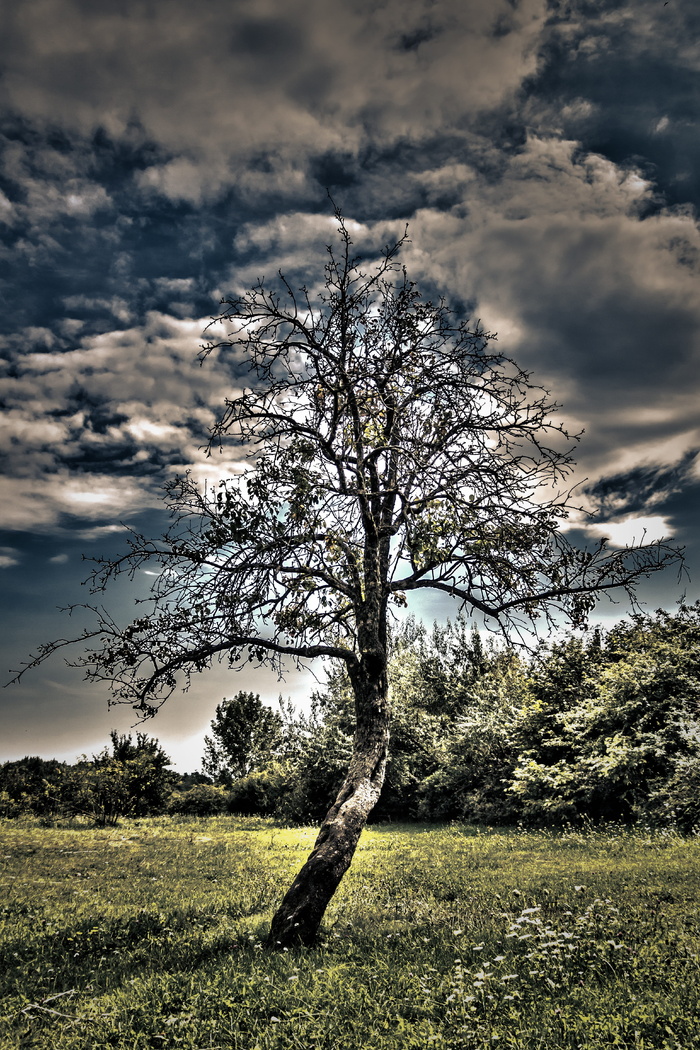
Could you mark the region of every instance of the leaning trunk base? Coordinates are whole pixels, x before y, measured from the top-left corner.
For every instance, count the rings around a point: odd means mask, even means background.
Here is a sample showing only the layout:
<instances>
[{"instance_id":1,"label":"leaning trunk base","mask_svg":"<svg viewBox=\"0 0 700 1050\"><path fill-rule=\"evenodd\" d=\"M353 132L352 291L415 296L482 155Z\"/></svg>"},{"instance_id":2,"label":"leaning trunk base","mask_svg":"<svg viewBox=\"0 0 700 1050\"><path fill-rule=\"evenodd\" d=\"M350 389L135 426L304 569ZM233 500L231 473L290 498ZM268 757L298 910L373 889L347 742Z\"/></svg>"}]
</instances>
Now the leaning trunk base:
<instances>
[{"instance_id":1,"label":"leaning trunk base","mask_svg":"<svg viewBox=\"0 0 700 1050\"><path fill-rule=\"evenodd\" d=\"M339 814L331 821L324 821L312 852L290 887L272 921L268 941L270 947L280 949L297 945L309 946L314 942L327 907L350 864L369 813L361 819L356 815L348 819Z\"/></svg>"},{"instance_id":2,"label":"leaning trunk base","mask_svg":"<svg viewBox=\"0 0 700 1050\"><path fill-rule=\"evenodd\" d=\"M384 781L388 746L388 723L384 719L369 755L362 749L356 748L347 777L334 804L321 825L313 850L288 891L273 918L267 941L268 947L279 950L295 946L310 946L314 942L327 907L351 862L362 832L371 812L379 798Z\"/></svg>"}]
</instances>

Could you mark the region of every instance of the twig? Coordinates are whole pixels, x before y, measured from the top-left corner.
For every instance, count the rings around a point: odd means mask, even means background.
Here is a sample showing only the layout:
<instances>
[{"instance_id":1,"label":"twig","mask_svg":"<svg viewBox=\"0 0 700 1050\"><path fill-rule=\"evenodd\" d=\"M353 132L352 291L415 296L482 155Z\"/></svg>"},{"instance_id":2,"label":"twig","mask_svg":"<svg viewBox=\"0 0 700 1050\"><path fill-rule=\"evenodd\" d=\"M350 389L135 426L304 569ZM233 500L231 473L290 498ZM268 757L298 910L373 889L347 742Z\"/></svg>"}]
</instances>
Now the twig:
<instances>
[{"instance_id":1,"label":"twig","mask_svg":"<svg viewBox=\"0 0 700 1050\"><path fill-rule=\"evenodd\" d=\"M39 1003L30 1003L19 1012L22 1014L28 1014L35 1009L48 1014L75 1022L84 1021L91 1021L91 1018L82 1018L60 1012L45 1005L44 1004L54 1001L62 997L76 994L76 989L72 988L46 998Z\"/></svg>"},{"instance_id":2,"label":"twig","mask_svg":"<svg viewBox=\"0 0 700 1050\"><path fill-rule=\"evenodd\" d=\"M83 1019L70 1015L68 1015L36 1003L31 1003L20 1012L23 1014L27 1014L34 1009L59 1017L73 1021L78 1021Z\"/></svg>"}]
</instances>

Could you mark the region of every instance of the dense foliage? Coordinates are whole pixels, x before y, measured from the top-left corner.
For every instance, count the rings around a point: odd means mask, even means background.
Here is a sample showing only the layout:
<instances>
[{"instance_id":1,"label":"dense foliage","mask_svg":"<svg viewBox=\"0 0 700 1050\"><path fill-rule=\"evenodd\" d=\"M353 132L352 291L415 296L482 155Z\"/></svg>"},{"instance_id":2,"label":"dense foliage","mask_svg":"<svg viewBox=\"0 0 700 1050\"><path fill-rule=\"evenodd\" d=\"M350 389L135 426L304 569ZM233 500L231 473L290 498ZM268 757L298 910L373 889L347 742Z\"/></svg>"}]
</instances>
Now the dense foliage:
<instances>
[{"instance_id":1,"label":"dense foliage","mask_svg":"<svg viewBox=\"0 0 700 1050\"><path fill-rule=\"evenodd\" d=\"M6 763L0 767L0 816L16 816L27 812L50 818L61 816L90 815L100 824L115 824L121 816L143 816L163 812L177 777L169 768L170 760L156 739L137 732L136 740L113 731L111 735L111 751L108 747L90 759L84 756L74 765L33 757Z\"/></svg>"},{"instance_id":2,"label":"dense foliage","mask_svg":"<svg viewBox=\"0 0 700 1050\"><path fill-rule=\"evenodd\" d=\"M390 674L393 700L392 747L385 788L372 819L465 820L478 823L543 825L585 821L654 821L690 831L700 822L700 608L698 603L672 614L636 615L604 634L600 631L560 637L527 656L482 640L480 634L461 620L429 631L410 619L394 637ZM314 713L294 751L281 763L275 760L238 784L267 784L261 808L246 807L242 812L272 813L296 821L321 818L341 781L353 733L351 692L342 666L331 671L324 693L314 695Z\"/></svg>"},{"instance_id":3,"label":"dense foliage","mask_svg":"<svg viewBox=\"0 0 700 1050\"><path fill-rule=\"evenodd\" d=\"M241 691L232 698L224 700L217 706L215 716L211 724L211 736L205 736L204 771L221 784L229 784L265 764L275 752L283 746L283 720L280 714L262 703L259 696L251 692Z\"/></svg>"},{"instance_id":4,"label":"dense foliage","mask_svg":"<svg viewBox=\"0 0 700 1050\"><path fill-rule=\"evenodd\" d=\"M588 821L651 821L691 831L700 825L700 603L672 613L661 611L624 620L607 632L563 635L527 655L483 641L479 632L461 619L430 631L409 617L393 635L390 668L392 703L392 749L385 786L373 820L456 820L490 824L552 825ZM314 694L309 715L299 714L281 701L275 711L254 694L242 692L218 705L202 763L207 774L176 775L157 741L139 733L135 741L112 733L112 748L73 766L32 757L0 766L0 812L8 817L28 812L47 817L88 813L104 824L123 816L165 812L203 816L226 812L277 816L290 822L320 821L332 802L347 768L354 730L352 689L343 665L332 664L323 690Z\"/></svg>"}]
</instances>

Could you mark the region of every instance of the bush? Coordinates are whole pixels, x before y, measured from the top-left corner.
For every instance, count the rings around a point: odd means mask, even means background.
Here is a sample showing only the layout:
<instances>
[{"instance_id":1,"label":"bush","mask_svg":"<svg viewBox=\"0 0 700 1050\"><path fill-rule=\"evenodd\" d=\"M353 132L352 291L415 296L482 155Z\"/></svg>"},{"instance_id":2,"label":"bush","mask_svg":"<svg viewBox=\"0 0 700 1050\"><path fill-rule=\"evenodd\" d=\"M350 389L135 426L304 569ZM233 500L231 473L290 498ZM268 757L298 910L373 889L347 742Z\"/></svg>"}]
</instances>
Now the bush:
<instances>
[{"instance_id":1,"label":"bush","mask_svg":"<svg viewBox=\"0 0 700 1050\"><path fill-rule=\"evenodd\" d=\"M13 818L19 816L23 811L21 803L10 796L8 792L4 790L0 790L0 818Z\"/></svg>"},{"instance_id":2,"label":"bush","mask_svg":"<svg viewBox=\"0 0 700 1050\"><path fill-rule=\"evenodd\" d=\"M650 815L661 818L663 823L670 823L686 834L700 833L700 757L696 755L679 760L672 778L658 791L650 799Z\"/></svg>"},{"instance_id":3,"label":"bush","mask_svg":"<svg viewBox=\"0 0 700 1050\"><path fill-rule=\"evenodd\" d=\"M31 813L41 816L51 816L59 814L63 807L63 787L69 766L56 760L45 760L37 756L27 756L20 760L9 761L0 766L0 792L6 797L2 804L8 816L16 816L22 813Z\"/></svg>"},{"instance_id":4,"label":"bush","mask_svg":"<svg viewBox=\"0 0 700 1050\"><path fill-rule=\"evenodd\" d=\"M315 823L321 821L333 803L342 784L352 755L352 737L336 725L331 724L322 727L315 736L308 741L304 749L290 768L284 791L280 793L277 809L278 814L294 822L304 823L308 822Z\"/></svg>"},{"instance_id":5,"label":"bush","mask_svg":"<svg viewBox=\"0 0 700 1050\"><path fill-rule=\"evenodd\" d=\"M197 816L211 816L225 812L229 802L229 793L223 788L208 784L198 784L184 791L176 791L168 798L166 807L169 814L175 814Z\"/></svg>"},{"instance_id":6,"label":"bush","mask_svg":"<svg viewBox=\"0 0 700 1050\"><path fill-rule=\"evenodd\" d=\"M290 789L286 773L282 765L274 764L261 770L255 771L235 781L228 793L227 807L229 812L242 815L271 815L277 812L282 797Z\"/></svg>"}]
</instances>

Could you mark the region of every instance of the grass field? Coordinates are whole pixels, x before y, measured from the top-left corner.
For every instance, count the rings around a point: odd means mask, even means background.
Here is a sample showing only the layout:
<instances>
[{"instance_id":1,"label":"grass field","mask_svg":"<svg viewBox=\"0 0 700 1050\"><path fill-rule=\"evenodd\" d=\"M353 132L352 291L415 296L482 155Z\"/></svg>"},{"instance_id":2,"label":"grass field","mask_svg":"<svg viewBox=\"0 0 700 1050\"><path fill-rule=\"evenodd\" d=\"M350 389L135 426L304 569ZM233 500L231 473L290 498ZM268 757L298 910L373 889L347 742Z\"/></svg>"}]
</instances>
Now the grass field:
<instances>
[{"instance_id":1,"label":"grass field","mask_svg":"<svg viewBox=\"0 0 700 1050\"><path fill-rule=\"evenodd\" d=\"M270 954L260 945L272 910L312 844L313 829L286 829L262 820L225 817L202 820L153 819L125 822L116 828L46 827L7 821L0 825L0 914L1 1048L232 1048L236 1050L371 1050L441 1048L687 1048L700 1046L700 840L644 832L506 832L458 827L376 826L365 833L351 870L327 916L323 938L317 949Z\"/></svg>"}]
</instances>

